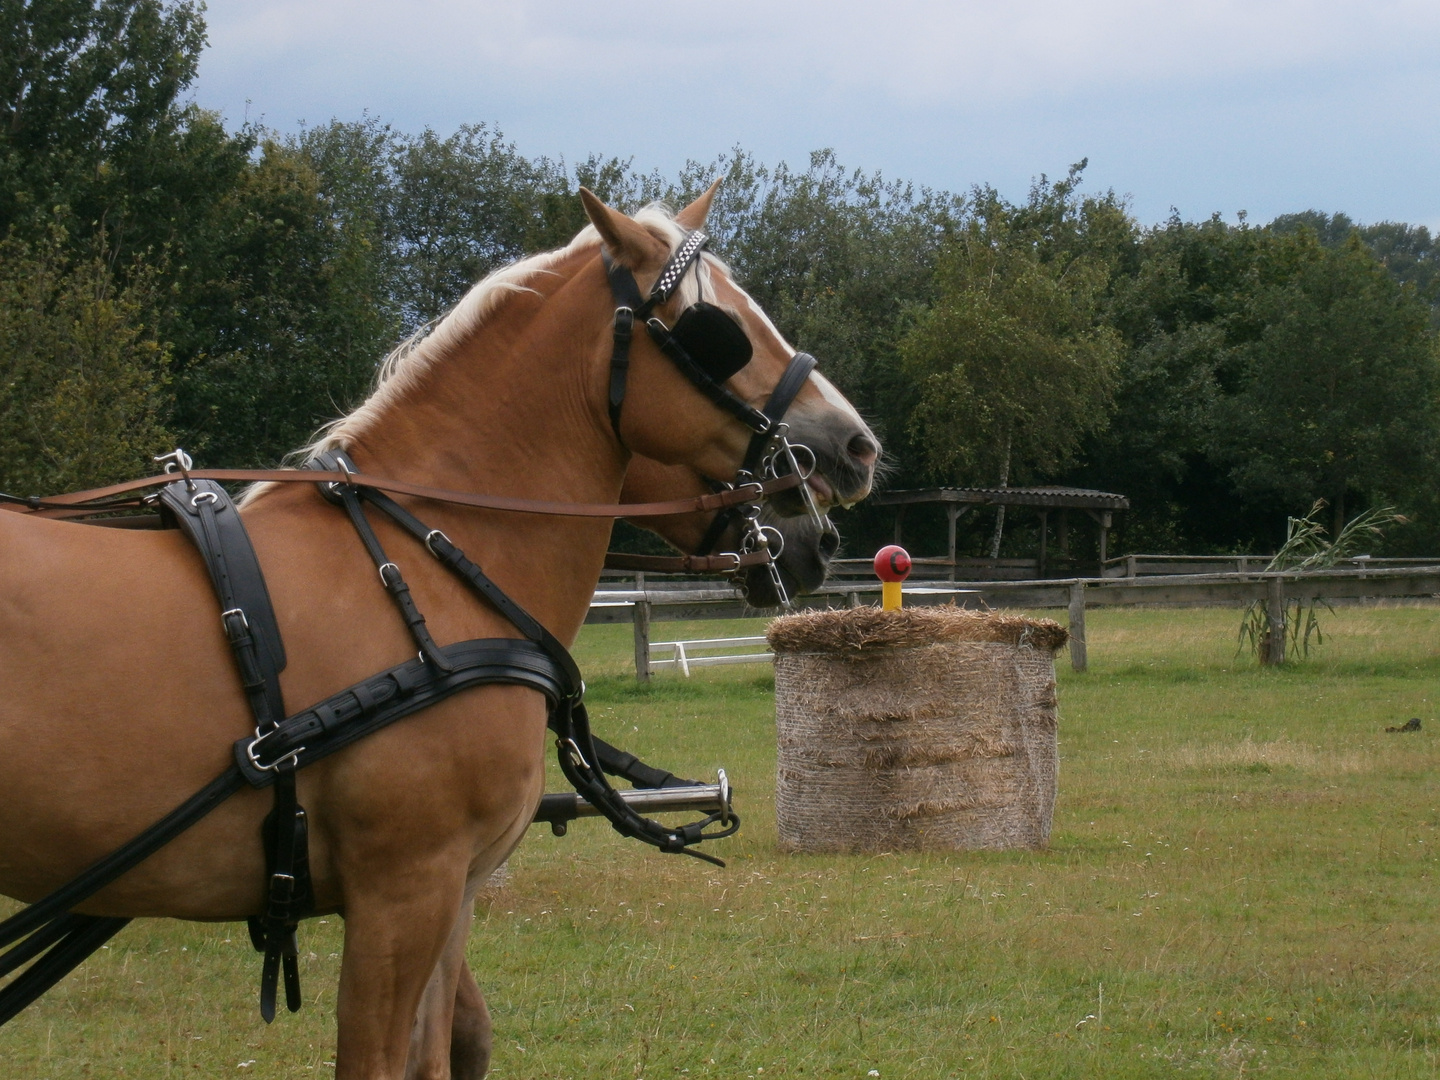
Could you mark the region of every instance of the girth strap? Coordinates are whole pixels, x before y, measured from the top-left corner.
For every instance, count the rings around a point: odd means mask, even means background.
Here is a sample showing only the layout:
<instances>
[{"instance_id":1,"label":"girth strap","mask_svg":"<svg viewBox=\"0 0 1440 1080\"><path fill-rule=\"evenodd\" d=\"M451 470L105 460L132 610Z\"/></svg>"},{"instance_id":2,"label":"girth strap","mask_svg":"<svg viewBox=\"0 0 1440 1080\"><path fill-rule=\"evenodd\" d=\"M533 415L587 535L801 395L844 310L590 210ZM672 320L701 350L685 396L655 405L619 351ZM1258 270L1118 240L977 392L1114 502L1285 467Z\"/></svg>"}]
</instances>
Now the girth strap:
<instances>
[{"instance_id":1,"label":"girth strap","mask_svg":"<svg viewBox=\"0 0 1440 1080\"><path fill-rule=\"evenodd\" d=\"M562 698L566 676L545 649L528 640L508 638L468 640L441 647L449 669L444 671L417 657L363 680L286 719L271 732L238 740L234 745L235 764L244 781L257 789L269 786L277 780L277 765L290 759L299 770L410 714L439 702L464 689L495 682L527 686L544 694L552 702Z\"/></svg>"}]
</instances>

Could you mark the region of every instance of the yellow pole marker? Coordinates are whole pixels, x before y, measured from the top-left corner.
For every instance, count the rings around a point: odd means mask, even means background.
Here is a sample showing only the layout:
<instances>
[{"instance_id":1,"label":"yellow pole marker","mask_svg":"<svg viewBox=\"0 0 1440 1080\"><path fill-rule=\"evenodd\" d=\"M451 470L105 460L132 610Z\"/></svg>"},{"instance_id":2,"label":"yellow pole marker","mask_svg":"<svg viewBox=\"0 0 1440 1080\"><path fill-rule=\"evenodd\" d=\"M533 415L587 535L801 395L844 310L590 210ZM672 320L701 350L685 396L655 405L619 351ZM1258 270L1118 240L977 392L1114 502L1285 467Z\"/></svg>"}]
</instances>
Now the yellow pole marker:
<instances>
[{"instance_id":1,"label":"yellow pole marker","mask_svg":"<svg viewBox=\"0 0 1440 1080\"><path fill-rule=\"evenodd\" d=\"M873 562L876 575L882 580L882 610L899 610L902 606L902 583L908 576L912 567L912 561L906 550L897 545L889 545L878 551Z\"/></svg>"}]
</instances>

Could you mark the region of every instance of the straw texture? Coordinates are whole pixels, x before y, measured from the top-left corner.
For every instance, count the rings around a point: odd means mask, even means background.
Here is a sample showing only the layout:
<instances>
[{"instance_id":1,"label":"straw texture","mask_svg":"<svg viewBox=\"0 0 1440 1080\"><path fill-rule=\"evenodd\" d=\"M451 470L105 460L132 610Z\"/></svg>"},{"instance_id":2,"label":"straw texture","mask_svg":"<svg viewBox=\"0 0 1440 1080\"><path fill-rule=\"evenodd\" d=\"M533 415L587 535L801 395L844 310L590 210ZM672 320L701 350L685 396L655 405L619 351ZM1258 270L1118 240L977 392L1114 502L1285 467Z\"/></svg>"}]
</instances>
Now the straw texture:
<instances>
[{"instance_id":1,"label":"straw texture","mask_svg":"<svg viewBox=\"0 0 1440 1080\"><path fill-rule=\"evenodd\" d=\"M1056 792L1058 744L1053 652L1066 641L1066 630L1049 620L1033 620L1007 613L933 607L884 612L871 608L801 613L774 620L768 636L776 655L777 817L781 849L807 852L1040 848L1048 843Z\"/></svg>"}]
</instances>

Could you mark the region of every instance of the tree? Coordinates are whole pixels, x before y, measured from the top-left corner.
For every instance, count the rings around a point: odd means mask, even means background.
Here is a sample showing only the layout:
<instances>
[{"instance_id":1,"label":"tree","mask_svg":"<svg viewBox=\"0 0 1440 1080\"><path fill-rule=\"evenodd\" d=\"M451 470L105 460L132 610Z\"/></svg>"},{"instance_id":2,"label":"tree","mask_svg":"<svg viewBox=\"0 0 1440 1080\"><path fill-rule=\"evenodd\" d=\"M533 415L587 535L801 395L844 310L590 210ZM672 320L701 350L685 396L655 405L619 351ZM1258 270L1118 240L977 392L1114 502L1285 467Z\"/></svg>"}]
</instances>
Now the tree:
<instances>
[{"instance_id":1,"label":"tree","mask_svg":"<svg viewBox=\"0 0 1440 1080\"><path fill-rule=\"evenodd\" d=\"M1322 247L1313 231L1271 237L1256 266L1257 283L1238 312L1232 335L1238 341L1220 376L1234 385L1218 402L1212 453L1227 466L1238 494L1248 497L1272 497L1285 504L1304 506L1321 497L1330 502L1338 535L1352 499L1392 498L1433 477L1440 421L1440 359L1427 329L1428 311L1412 288L1398 284L1356 236L1340 251Z\"/></svg>"},{"instance_id":2,"label":"tree","mask_svg":"<svg viewBox=\"0 0 1440 1080\"><path fill-rule=\"evenodd\" d=\"M1440 248L1427 227L1387 221L1365 226L1356 225L1348 215L1341 213L1330 215L1314 210L1278 216L1268 228L1278 234L1288 234L1310 229L1325 247L1338 250L1344 248L1354 234L1399 283L1414 285L1418 296L1431 306L1431 329L1440 329Z\"/></svg>"},{"instance_id":3,"label":"tree","mask_svg":"<svg viewBox=\"0 0 1440 1080\"><path fill-rule=\"evenodd\" d=\"M1086 216L1105 221L1104 236L1112 236L1114 199L1073 206L1071 196L1080 166L1055 190L1042 180L1025 208L1009 208L991 191L976 192L977 213L942 254L937 271L939 297L918 319L900 346L904 370L917 382L920 396L909 422L932 475L948 483L1009 483L1013 477L1053 473L1070 464L1086 434L1104 427L1124 346L1117 332L1103 321L1105 302L1116 260L1105 243L1087 244ZM1001 507L991 548L992 558L999 554L1004 518Z\"/></svg>"},{"instance_id":4,"label":"tree","mask_svg":"<svg viewBox=\"0 0 1440 1080\"><path fill-rule=\"evenodd\" d=\"M35 246L13 238L0 243L0 487L15 494L44 494L105 483L150 467L150 457L174 444L166 429L168 352L155 336L153 275L140 268L123 285L114 280L105 251L72 265L67 252L68 238L60 231Z\"/></svg>"},{"instance_id":5,"label":"tree","mask_svg":"<svg viewBox=\"0 0 1440 1080\"><path fill-rule=\"evenodd\" d=\"M1269 529L1273 513L1251 522L1234 498L1225 468L1210 459L1214 407L1221 390L1217 376L1231 346L1230 326L1250 280L1262 231L1251 228L1232 228L1217 217L1198 224L1174 218L1140 236L1132 272L1116 276L1107 318L1128 345L1119 368L1110 425L1086 438L1077 465L1065 478L1077 485L1124 492L1133 505L1122 520L1126 539L1134 550L1186 551L1228 549L1249 529Z\"/></svg>"},{"instance_id":6,"label":"tree","mask_svg":"<svg viewBox=\"0 0 1440 1080\"><path fill-rule=\"evenodd\" d=\"M176 348L176 425L186 444L209 460L239 466L272 464L304 441L322 423L353 405L366 391L399 326L395 298L388 293L373 230L363 215L347 214L323 193L320 177L303 157L280 142L266 141L259 157L217 204L176 275L175 293L182 298L165 326Z\"/></svg>"},{"instance_id":7,"label":"tree","mask_svg":"<svg viewBox=\"0 0 1440 1080\"><path fill-rule=\"evenodd\" d=\"M179 100L194 78L205 37L199 6L187 0L164 5L158 0L48 0L44 4L10 0L0 5L0 230L17 229L34 241L45 237L57 207L63 207L71 241L82 248L103 231L106 247L122 266L177 214L184 216L186 191L162 181L174 179L171 166L193 111Z\"/></svg>"}]
</instances>

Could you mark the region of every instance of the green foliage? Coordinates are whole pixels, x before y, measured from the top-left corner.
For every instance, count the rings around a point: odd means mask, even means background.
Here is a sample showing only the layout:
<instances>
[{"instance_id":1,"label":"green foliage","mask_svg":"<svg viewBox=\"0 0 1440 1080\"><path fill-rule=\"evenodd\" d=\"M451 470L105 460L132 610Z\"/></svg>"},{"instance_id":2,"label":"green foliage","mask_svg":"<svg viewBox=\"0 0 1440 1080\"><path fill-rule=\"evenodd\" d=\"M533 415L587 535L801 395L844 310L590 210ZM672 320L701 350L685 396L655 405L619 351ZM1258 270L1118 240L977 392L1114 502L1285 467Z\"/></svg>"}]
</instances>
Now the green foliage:
<instances>
[{"instance_id":1,"label":"green foliage","mask_svg":"<svg viewBox=\"0 0 1440 1080\"><path fill-rule=\"evenodd\" d=\"M151 457L171 444L164 422L168 405L166 349L155 339L153 276L141 269L125 284L116 283L103 252L74 264L68 262L62 233L34 246L13 238L0 244L0 489L21 494L40 494L101 484L145 469Z\"/></svg>"},{"instance_id":2,"label":"green foliage","mask_svg":"<svg viewBox=\"0 0 1440 1080\"><path fill-rule=\"evenodd\" d=\"M1427 227L1387 221L1359 227L1344 213L1330 215L1312 210L1300 213L1281 215L1269 226L1274 232L1287 233L1310 229L1327 248L1342 249L1354 237L1362 243L1398 282L1413 286L1417 294L1430 306L1432 328L1440 329L1440 248Z\"/></svg>"},{"instance_id":3,"label":"green foliage","mask_svg":"<svg viewBox=\"0 0 1440 1080\"><path fill-rule=\"evenodd\" d=\"M138 251L170 217L183 212L186 191L171 184L173 156L184 140L184 126L193 113L179 99L194 79L205 38L200 6L188 0L51 0L42 4L8 0L0 5L0 231L19 227L31 240L43 238L59 206L77 244L88 243L103 231L108 248L121 256Z\"/></svg>"},{"instance_id":4,"label":"green foliage","mask_svg":"<svg viewBox=\"0 0 1440 1080\"><path fill-rule=\"evenodd\" d=\"M209 461L243 466L271 464L305 440L317 426L356 402L371 382L375 364L397 332L396 302L386 286L383 258L377 259L373 224L362 215L348 214L323 191L321 178L303 156L278 142L266 141L258 157L215 204L202 234L193 243L173 285L174 307L166 326L176 348L176 425L186 445Z\"/></svg>"},{"instance_id":5,"label":"green foliage","mask_svg":"<svg viewBox=\"0 0 1440 1080\"><path fill-rule=\"evenodd\" d=\"M1402 288L1357 240L1338 251L1322 248L1310 233L1270 238L1255 263L1253 284L1237 306L1232 335L1236 344L1217 376L1233 388L1217 402L1212 448L1215 459L1227 465L1235 490L1242 498L1272 495L1285 504L1328 498L1340 523L1350 491L1371 499L1407 489L1434 474L1440 375L1434 343L1426 329L1427 311L1410 290Z\"/></svg>"},{"instance_id":6,"label":"green foliage","mask_svg":"<svg viewBox=\"0 0 1440 1080\"><path fill-rule=\"evenodd\" d=\"M901 344L902 363L921 395L909 421L933 476L950 483L1006 483L1013 473L1026 478L1053 473L1070 463L1084 435L1103 428L1122 355L1121 337L1104 320L1104 305L1115 263L1103 242L1093 242L1086 227L1090 216L1110 218L1111 204L1071 201L1078 168L1069 180L1052 188L1041 182L1027 207L1009 208L992 192L980 193L978 212L948 244L937 267L938 299L917 320Z\"/></svg>"},{"instance_id":7,"label":"green foliage","mask_svg":"<svg viewBox=\"0 0 1440 1080\"><path fill-rule=\"evenodd\" d=\"M1323 497L1332 504L1338 530L1350 506L1394 501L1412 510L1436 474L1436 354L1425 306L1411 287L1399 283L1358 239L1336 249L1323 246L1308 228L1264 229L1228 226L1217 218L1196 225L1174 219L1141 238L1138 270L1117 283L1111 317L1128 344L1109 431L1085 445L1086 464L1072 478L1127 493L1136 507L1127 525L1131 550L1240 550L1279 543L1270 524Z\"/></svg>"}]
</instances>

